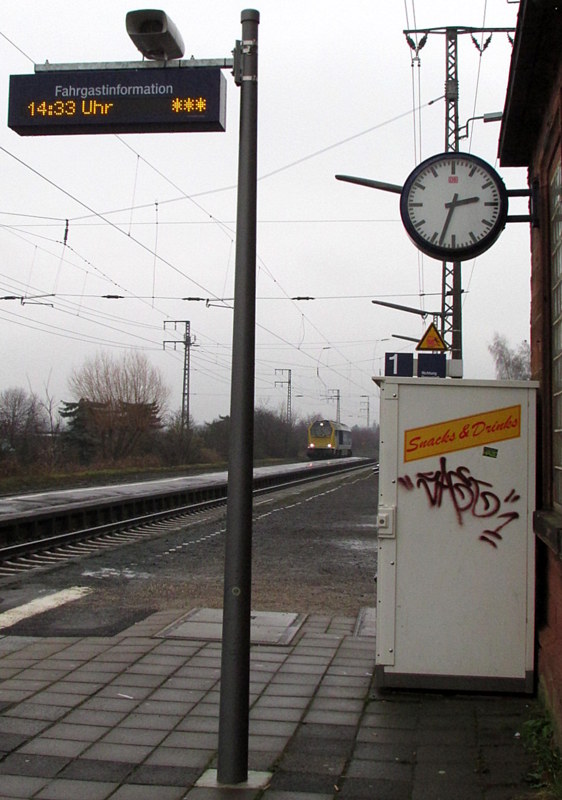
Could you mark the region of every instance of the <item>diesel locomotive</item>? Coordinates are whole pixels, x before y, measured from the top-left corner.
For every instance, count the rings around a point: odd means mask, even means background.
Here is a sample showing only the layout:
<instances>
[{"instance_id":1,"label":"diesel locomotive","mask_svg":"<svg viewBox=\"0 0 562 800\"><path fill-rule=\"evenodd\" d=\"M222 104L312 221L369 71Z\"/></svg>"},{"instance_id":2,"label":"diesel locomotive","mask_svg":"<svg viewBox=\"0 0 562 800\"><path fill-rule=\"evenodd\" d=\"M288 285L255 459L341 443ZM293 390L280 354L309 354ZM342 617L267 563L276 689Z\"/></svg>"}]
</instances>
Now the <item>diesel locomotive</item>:
<instances>
[{"instance_id":1,"label":"diesel locomotive","mask_svg":"<svg viewBox=\"0 0 562 800\"><path fill-rule=\"evenodd\" d=\"M341 423L328 420L316 420L308 427L308 443L307 454L310 459L315 459L341 457L348 457L352 456L352 438L351 429L347 426Z\"/></svg>"}]
</instances>

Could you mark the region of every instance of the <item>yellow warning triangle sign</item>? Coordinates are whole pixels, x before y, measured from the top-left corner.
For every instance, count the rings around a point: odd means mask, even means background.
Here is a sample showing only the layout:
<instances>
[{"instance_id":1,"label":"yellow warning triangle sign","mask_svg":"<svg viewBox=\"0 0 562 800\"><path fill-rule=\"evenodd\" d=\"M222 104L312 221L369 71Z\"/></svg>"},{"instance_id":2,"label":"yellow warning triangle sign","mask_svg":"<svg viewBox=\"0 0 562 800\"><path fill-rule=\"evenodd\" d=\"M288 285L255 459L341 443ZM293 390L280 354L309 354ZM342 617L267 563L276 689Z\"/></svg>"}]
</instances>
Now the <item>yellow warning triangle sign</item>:
<instances>
[{"instance_id":1,"label":"yellow warning triangle sign","mask_svg":"<svg viewBox=\"0 0 562 800\"><path fill-rule=\"evenodd\" d=\"M432 322L427 330L424 334L416 347L416 350L421 351L444 351L448 349L444 341L433 322Z\"/></svg>"}]
</instances>

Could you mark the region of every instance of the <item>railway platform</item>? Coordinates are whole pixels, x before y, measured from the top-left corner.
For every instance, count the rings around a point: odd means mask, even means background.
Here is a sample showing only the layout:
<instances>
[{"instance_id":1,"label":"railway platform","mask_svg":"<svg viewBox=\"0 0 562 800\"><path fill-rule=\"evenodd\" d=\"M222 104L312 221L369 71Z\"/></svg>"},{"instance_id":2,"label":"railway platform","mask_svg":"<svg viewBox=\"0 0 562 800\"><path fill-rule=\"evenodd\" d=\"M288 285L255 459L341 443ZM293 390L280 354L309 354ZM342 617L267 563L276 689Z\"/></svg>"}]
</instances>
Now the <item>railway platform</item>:
<instances>
[{"instance_id":1,"label":"railway platform","mask_svg":"<svg viewBox=\"0 0 562 800\"><path fill-rule=\"evenodd\" d=\"M252 628L248 783L233 788L216 785L220 668L220 621L213 609L156 613L112 637L48 637L0 636L0 797L53 800L211 800L215 798L283 800L499 800L533 797L525 778L531 763L521 742L522 725L532 712L536 701L526 696L393 692L377 693L372 682L375 653L374 616L367 608L356 618L321 615L255 615Z\"/></svg>"}]
</instances>

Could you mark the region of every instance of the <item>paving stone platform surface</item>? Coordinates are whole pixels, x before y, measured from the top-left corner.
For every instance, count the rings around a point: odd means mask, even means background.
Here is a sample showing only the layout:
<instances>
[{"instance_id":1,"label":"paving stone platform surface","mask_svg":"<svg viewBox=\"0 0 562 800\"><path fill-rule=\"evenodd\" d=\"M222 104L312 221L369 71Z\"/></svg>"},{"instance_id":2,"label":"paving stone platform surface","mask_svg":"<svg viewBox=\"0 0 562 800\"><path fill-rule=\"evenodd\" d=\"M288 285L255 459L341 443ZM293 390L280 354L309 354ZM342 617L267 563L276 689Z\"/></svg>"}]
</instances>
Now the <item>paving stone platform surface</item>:
<instances>
[{"instance_id":1,"label":"paving stone platform surface","mask_svg":"<svg viewBox=\"0 0 562 800\"><path fill-rule=\"evenodd\" d=\"M156 613L113 637L60 638L0 637L0 799L35 798L42 800L210 800L217 798L284 800L505 800L526 797L530 789L525 777L531 764L520 739L521 727L536 703L527 696L416 692L377 692L373 685L375 646L373 614L366 608L356 619L323 614L270 616L257 615L251 652L248 781L232 787L216 783L219 717L221 643L213 610Z\"/></svg>"}]
</instances>

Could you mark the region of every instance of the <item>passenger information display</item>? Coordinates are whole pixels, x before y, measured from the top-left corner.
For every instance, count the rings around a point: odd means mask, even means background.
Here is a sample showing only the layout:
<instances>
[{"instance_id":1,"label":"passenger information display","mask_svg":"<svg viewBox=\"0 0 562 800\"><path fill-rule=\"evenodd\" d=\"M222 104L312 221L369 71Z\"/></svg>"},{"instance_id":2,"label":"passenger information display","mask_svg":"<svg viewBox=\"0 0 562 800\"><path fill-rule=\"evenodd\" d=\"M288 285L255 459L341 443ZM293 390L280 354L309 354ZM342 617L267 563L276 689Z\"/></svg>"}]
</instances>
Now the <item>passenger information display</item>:
<instances>
[{"instance_id":1,"label":"passenger information display","mask_svg":"<svg viewBox=\"0 0 562 800\"><path fill-rule=\"evenodd\" d=\"M27 75L11 75L10 80L8 126L21 135L169 132L184 131L224 131L226 111L226 82L219 67L169 67L165 68L146 68L106 69L63 71L53 70Z\"/></svg>"}]
</instances>

